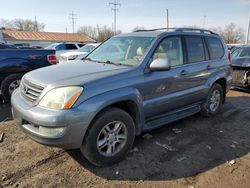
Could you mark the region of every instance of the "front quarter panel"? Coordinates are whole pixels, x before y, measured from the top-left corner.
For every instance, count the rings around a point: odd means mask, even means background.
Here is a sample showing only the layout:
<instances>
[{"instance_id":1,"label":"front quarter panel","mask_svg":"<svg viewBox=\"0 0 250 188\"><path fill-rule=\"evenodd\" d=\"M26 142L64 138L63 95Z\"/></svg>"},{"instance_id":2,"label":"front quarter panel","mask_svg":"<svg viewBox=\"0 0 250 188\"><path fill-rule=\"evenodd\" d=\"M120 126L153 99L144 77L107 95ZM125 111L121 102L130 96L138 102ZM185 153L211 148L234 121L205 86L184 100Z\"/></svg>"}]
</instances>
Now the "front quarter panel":
<instances>
[{"instance_id":1,"label":"front quarter panel","mask_svg":"<svg viewBox=\"0 0 250 188\"><path fill-rule=\"evenodd\" d=\"M143 101L142 97L140 93L136 88L130 87L125 87L127 88L123 88L107 92L104 93L93 97L81 103L77 108L81 110L82 111L88 111L91 115L92 121L96 116L97 114L107 107L116 103L124 101L131 101L135 103L138 109L137 108L139 115L139 119L137 127L136 126L138 135L141 132L143 124L144 124L143 119L144 121L143 106Z\"/></svg>"}]
</instances>

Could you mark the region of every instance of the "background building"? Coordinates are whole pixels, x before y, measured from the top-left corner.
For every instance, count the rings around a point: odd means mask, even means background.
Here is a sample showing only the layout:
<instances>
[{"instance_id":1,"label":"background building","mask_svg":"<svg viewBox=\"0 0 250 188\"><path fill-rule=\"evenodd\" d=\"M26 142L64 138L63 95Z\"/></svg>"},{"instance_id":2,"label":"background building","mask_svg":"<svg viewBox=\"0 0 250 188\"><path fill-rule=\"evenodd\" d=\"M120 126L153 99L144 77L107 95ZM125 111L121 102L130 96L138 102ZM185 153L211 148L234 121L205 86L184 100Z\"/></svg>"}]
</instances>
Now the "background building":
<instances>
[{"instance_id":1,"label":"background building","mask_svg":"<svg viewBox=\"0 0 250 188\"><path fill-rule=\"evenodd\" d=\"M0 29L0 43L15 44L27 46L38 46L45 47L53 43L60 42L73 42L92 43L96 41L93 39L83 34L73 33L68 33L48 32L42 32L24 31L5 29Z\"/></svg>"}]
</instances>

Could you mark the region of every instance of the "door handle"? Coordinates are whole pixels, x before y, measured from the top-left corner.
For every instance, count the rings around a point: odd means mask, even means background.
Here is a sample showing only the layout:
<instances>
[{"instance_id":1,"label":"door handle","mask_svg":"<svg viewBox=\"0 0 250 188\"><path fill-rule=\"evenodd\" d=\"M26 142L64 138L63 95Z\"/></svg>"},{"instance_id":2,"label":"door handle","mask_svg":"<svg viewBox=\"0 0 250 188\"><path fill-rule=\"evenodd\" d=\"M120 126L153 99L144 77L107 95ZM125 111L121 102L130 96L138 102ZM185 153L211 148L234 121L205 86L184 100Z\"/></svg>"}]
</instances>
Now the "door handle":
<instances>
[{"instance_id":1,"label":"door handle","mask_svg":"<svg viewBox=\"0 0 250 188\"><path fill-rule=\"evenodd\" d=\"M184 76L185 75L188 73L186 70L182 70L180 73L180 75Z\"/></svg>"},{"instance_id":2,"label":"door handle","mask_svg":"<svg viewBox=\"0 0 250 188\"><path fill-rule=\"evenodd\" d=\"M211 69L211 65L207 65L207 70L210 70Z\"/></svg>"}]
</instances>

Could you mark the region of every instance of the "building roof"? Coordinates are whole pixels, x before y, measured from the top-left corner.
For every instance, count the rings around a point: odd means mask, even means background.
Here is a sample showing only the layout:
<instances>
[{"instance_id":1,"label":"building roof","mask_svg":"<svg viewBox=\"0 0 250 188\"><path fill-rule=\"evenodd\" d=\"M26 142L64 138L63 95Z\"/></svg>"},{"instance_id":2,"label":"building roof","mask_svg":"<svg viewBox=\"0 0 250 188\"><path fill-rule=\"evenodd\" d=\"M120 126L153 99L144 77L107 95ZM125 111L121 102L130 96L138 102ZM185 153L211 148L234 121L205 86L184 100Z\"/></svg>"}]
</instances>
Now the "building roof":
<instances>
[{"instance_id":1,"label":"building roof","mask_svg":"<svg viewBox=\"0 0 250 188\"><path fill-rule=\"evenodd\" d=\"M41 32L25 31L13 30L7 29L3 29L5 30L1 30L4 38L5 40L16 41L42 41L61 42L84 42L89 43L94 42L96 41L87 36L83 34L73 33L69 33L49 32Z\"/></svg>"}]
</instances>

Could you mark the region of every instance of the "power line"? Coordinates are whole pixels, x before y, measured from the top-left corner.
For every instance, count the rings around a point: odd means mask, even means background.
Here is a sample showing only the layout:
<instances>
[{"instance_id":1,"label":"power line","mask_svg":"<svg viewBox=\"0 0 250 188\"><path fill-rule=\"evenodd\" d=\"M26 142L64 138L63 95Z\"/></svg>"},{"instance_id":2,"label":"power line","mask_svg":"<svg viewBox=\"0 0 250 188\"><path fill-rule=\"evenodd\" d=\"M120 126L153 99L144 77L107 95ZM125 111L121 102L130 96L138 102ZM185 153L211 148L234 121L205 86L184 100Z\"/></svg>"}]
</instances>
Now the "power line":
<instances>
[{"instance_id":1,"label":"power line","mask_svg":"<svg viewBox=\"0 0 250 188\"><path fill-rule=\"evenodd\" d=\"M116 2L118 1L116 0L113 1L115 2L111 2L108 4L114 7L110 9L112 10L111 11L115 12L114 13L114 27L113 31L114 29L114 34L116 34L116 21L117 11L119 11L119 8L118 10L117 6L121 6L121 4Z\"/></svg>"},{"instance_id":2,"label":"power line","mask_svg":"<svg viewBox=\"0 0 250 188\"><path fill-rule=\"evenodd\" d=\"M75 13L74 12L73 10L71 14L70 12L69 18L72 25L72 29L73 33L75 32L75 28L76 20L77 18Z\"/></svg>"}]
</instances>

